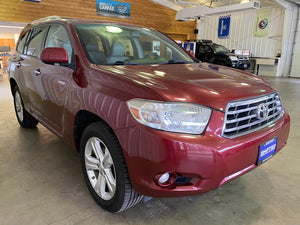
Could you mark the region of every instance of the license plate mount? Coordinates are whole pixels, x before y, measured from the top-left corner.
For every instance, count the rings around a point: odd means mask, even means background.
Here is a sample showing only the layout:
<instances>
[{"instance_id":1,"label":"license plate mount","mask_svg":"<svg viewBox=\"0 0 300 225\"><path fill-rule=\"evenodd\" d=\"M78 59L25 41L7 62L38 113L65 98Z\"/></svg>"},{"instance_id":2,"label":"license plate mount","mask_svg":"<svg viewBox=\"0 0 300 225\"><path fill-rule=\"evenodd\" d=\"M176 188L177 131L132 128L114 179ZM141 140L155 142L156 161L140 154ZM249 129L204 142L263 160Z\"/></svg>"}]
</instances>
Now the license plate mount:
<instances>
[{"instance_id":1,"label":"license plate mount","mask_svg":"<svg viewBox=\"0 0 300 225\"><path fill-rule=\"evenodd\" d=\"M277 144L278 137L276 137L264 143L259 146L258 156L257 165L259 165L263 163L272 157L276 154Z\"/></svg>"}]
</instances>

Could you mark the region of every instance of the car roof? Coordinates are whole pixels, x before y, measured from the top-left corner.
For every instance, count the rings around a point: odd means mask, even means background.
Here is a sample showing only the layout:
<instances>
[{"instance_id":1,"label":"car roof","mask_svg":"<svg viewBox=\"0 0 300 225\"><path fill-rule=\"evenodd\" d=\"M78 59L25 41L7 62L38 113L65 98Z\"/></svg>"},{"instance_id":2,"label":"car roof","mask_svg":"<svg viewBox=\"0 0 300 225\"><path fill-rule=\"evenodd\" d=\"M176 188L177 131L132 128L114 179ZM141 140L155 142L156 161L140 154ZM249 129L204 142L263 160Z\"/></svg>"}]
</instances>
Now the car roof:
<instances>
[{"instance_id":1,"label":"car roof","mask_svg":"<svg viewBox=\"0 0 300 225\"><path fill-rule=\"evenodd\" d=\"M34 26L39 24L57 22L62 22L68 24L91 24L111 24L135 27L140 28L142 28L142 26L121 22L112 21L106 20L85 19L73 18L67 18L56 16L48 16L50 17L46 17L30 22L32 23L27 24L26 28L29 27Z\"/></svg>"}]
</instances>

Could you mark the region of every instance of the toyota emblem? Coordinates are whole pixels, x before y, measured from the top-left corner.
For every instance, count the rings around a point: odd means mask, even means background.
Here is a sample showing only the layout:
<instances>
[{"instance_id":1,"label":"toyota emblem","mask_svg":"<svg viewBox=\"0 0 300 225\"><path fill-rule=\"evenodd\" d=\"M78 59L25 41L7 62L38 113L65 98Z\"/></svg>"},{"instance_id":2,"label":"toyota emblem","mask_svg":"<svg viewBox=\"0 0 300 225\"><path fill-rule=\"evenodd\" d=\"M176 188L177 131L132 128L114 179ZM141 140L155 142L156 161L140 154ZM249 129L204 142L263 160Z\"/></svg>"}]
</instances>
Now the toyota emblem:
<instances>
[{"instance_id":1,"label":"toyota emblem","mask_svg":"<svg viewBox=\"0 0 300 225\"><path fill-rule=\"evenodd\" d=\"M257 113L257 117L260 119L265 119L268 115L268 108L267 104L263 103L259 105L258 106Z\"/></svg>"}]
</instances>

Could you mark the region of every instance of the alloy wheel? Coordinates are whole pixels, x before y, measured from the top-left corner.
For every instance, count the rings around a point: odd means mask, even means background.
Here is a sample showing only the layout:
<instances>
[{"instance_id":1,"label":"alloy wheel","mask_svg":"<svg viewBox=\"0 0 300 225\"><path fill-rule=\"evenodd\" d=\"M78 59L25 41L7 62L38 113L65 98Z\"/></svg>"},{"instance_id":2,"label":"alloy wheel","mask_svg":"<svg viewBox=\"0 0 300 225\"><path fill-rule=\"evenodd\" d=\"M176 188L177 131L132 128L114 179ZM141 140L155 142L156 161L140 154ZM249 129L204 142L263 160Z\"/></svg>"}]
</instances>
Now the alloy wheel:
<instances>
[{"instance_id":1,"label":"alloy wheel","mask_svg":"<svg viewBox=\"0 0 300 225\"><path fill-rule=\"evenodd\" d=\"M112 157L107 147L102 140L96 137L91 137L87 142L85 148L85 153L84 155L86 171L90 182L93 188L100 198L104 200L109 200L113 198L115 194L116 190L116 175L115 168Z\"/></svg>"},{"instance_id":2,"label":"alloy wheel","mask_svg":"<svg viewBox=\"0 0 300 225\"><path fill-rule=\"evenodd\" d=\"M23 108L21 97L19 92L17 91L15 94L15 104L17 115L20 121L23 121L24 117L24 113Z\"/></svg>"}]
</instances>

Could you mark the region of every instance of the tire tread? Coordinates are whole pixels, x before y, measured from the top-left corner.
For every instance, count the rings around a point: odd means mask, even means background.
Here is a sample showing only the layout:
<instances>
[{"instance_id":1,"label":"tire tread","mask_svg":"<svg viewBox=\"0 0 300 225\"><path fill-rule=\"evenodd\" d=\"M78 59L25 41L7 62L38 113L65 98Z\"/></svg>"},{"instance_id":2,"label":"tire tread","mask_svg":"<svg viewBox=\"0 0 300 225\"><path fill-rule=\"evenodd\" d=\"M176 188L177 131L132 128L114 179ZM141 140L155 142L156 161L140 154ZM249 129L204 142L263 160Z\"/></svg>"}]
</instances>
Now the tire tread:
<instances>
[{"instance_id":1,"label":"tire tread","mask_svg":"<svg viewBox=\"0 0 300 225\"><path fill-rule=\"evenodd\" d=\"M23 121L20 121L18 117L17 112L16 113L17 119L21 127L22 126L24 128L35 128L38 122L29 112L28 113L24 106L22 97L20 92L18 86L15 86L13 89L13 96L15 99L15 93L18 92L20 94L22 107L23 107ZM15 106L15 101L14 103L14 108ZM16 112L16 107L15 110Z\"/></svg>"},{"instance_id":2,"label":"tire tread","mask_svg":"<svg viewBox=\"0 0 300 225\"><path fill-rule=\"evenodd\" d=\"M116 213L121 212L132 207L141 201L144 197L144 196L139 194L135 192L131 184L130 177L129 178L128 168L127 168L125 159L121 148L118 155L121 163L122 163L125 179L125 190L124 201L122 207ZM111 137L115 142L114 144L120 148L120 145L113 132L104 122L103 125L104 127L105 125L105 130L107 134L111 136Z\"/></svg>"},{"instance_id":3,"label":"tire tread","mask_svg":"<svg viewBox=\"0 0 300 225\"><path fill-rule=\"evenodd\" d=\"M122 169L123 175L123 180L124 192L120 200L118 204L114 206L104 207L102 207L111 212L118 213L123 211L131 207L132 207L138 203L142 200L144 196L137 193L135 191L132 186L125 158L124 159L123 151L118 140L113 131L104 121L98 121L100 122L95 122L87 126L82 136L84 137L86 132L93 130L101 131L106 134L107 139L111 141L111 145L113 149L114 149L116 154L115 155ZM85 151L83 147L84 141L81 141L81 151ZM97 196L96 199L94 194L92 194L97 203L101 206L97 200ZM81 164L84 164L83 160ZM83 159L83 156L80 157ZM83 154L83 152L80 153Z\"/></svg>"}]
</instances>

